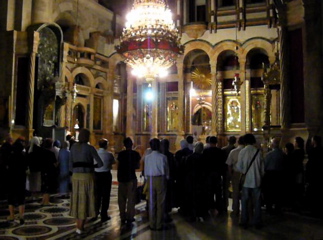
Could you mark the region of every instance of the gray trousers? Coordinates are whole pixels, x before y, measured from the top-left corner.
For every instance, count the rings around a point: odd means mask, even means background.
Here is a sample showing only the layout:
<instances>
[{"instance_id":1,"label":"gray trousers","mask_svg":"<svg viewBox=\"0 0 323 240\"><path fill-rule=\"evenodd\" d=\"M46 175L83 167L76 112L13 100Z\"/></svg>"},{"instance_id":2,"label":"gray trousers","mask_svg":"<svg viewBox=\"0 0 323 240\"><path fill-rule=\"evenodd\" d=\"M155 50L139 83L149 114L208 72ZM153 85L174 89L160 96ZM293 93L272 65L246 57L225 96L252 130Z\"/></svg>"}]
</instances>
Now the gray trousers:
<instances>
[{"instance_id":1,"label":"gray trousers","mask_svg":"<svg viewBox=\"0 0 323 240\"><path fill-rule=\"evenodd\" d=\"M150 227L156 229L161 229L162 227L165 211L164 206L165 208L165 200L167 185L166 186L167 181L165 176L159 176L157 177L148 177L147 180L148 188L148 192L149 198L148 196L149 206L149 217Z\"/></svg>"},{"instance_id":2,"label":"gray trousers","mask_svg":"<svg viewBox=\"0 0 323 240\"><path fill-rule=\"evenodd\" d=\"M136 179L129 182L119 182L118 191L118 202L120 214L120 217L122 221L127 220L131 220L134 218L135 214L135 202L137 183L137 179Z\"/></svg>"}]
</instances>

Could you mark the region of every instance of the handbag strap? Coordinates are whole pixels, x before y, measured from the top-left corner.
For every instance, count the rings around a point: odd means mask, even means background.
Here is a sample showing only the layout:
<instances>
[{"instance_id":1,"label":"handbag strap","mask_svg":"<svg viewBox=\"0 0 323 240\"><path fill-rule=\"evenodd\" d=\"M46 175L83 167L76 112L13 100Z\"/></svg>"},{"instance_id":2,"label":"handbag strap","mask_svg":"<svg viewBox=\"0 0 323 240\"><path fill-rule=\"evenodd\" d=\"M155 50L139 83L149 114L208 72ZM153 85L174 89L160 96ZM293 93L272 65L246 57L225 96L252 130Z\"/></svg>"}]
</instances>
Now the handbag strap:
<instances>
[{"instance_id":1,"label":"handbag strap","mask_svg":"<svg viewBox=\"0 0 323 240\"><path fill-rule=\"evenodd\" d=\"M257 155L259 151L259 150L258 148L252 159L245 173L245 176L249 170Z\"/></svg>"}]
</instances>

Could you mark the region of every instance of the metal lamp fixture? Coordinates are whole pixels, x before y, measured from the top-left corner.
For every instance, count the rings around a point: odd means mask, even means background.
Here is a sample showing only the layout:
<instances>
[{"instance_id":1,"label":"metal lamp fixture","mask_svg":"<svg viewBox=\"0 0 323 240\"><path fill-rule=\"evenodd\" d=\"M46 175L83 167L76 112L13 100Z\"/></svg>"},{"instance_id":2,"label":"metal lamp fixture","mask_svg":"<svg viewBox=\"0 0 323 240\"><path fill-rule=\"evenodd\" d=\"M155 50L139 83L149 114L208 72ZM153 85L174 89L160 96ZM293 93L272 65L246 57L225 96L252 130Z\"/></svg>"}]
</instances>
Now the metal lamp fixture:
<instances>
[{"instance_id":1,"label":"metal lamp fixture","mask_svg":"<svg viewBox=\"0 0 323 240\"><path fill-rule=\"evenodd\" d=\"M125 62L133 68L133 73L138 77L144 77L149 82L153 81L156 77L161 77L167 74L167 69L175 63L178 55L183 53L183 47L180 43L180 35L172 19L171 12L164 0L134 0L133 8L127 16L127 22L120 39L120 45L116 46L117 52L125 57Z\"/></svg>"}]
</instances>

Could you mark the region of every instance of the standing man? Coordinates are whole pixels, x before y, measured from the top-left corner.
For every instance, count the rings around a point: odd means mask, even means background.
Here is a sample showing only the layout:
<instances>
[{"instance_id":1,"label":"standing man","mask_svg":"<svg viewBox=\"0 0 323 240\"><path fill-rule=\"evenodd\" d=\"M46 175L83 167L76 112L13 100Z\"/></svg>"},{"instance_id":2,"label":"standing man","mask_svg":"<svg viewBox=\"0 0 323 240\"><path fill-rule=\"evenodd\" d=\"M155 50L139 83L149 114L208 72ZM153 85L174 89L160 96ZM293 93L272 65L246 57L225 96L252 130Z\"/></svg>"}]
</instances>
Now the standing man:
<instances>
[{"instance_id":1,"label":"standing man","mask_svg":"<svg viewBox=\"0 0 323 240\"><path fill-rule=\"evenodd\" d=\"M162 224L164 217L165 210L164 209L165 203L165 199L167 187L167 179L169 179L169 169L167 161L167 157L159 152L160 146L160 141L156 138L150 139L150 146L152 150L150 154L145 157L145 167L144 172L147 179L149 199L149 212L150 230L162 230Z\"/></svg>"},{"instance_id":2,"label":"standing man","mask_svg":"<svg viewBox=\"0 0 323 240\"><path fill-rule=\"evenodd\" d=\"M224 206L224 211L227 211L228 206L229 202L229 187L231 179L231 176L228 171L228 165L226 164L225 163L222 178L222 186ZM228 144L224 147L222 149L225 153L225 160L227 160L230 152L235 148L236 138L236 137L232 135L228 139Z\"/></svg>"},{"instance_id":3,"label":"standing man","mask_svg":"<svg viewBox=\"0 0 323 240\"><path fill-rule=\"evenodd\" d=\"M136 151L132 150L133 143L131 138L127 137L123 142L126 149L120 152L117 159L118 168L117 176L119 184L118 191L118 202L121 220L121 224L124 225L125 223L130 224L134 221L135 211L135 202L137 183L137 178L135 173L136 169L140 169L140 163L141 155Z\"/></svg>"},{"instance_id":4,"label":"standing man","mask_svg":"<svg viewBox=\"0 0 323 240\"><path fill-rule=\"evenodd\" d=\"M217 137L211 135L209 142L211 146L208 148L204 149L203 154L203 158L202 158L205 163L206 177L207 178L208 206L209 210L213 213L217 210L219 214L222 214L225 210L223 199L222 190L222 178L226 160L224 151L217 147L217 141L218 143Z\"/></svg>"},{"instance_id":5,"label":"standing man","mask_svg":"<svg viewBox=\"0 0 323 240\"><path fill-rule=\"evenodd\" d=\"M234 149L230 152L228 157L226 163L228 166L228 171L232 184L232 190L233 188L232 197L232 215L234 216L238 216L240 212L240 196L239 181L241 174L237 169L236 165L238 161L238 156L240 152L244 147L244 143L243 136L240 136L238 140L238 147Z\"/></svg>"},{"instance_id":6,"label":"standing man","mask_svg":"<svg viewBox=\"0 0 323 240\"><path fill-rule=\"evenodd\" d=\"M99 145L98 154L103 162L103 166L100 168L95 168L96 186L96 211L98 215L100 211L101 221L102 223L110 219L107 213L109 207L110 201L110 197L112 181L112 175L111 173L112 165L115 164L115 160L113 154L107 151L108 147L108 139L103 138L99 141Z\"/></svg>"},{"instance_id":7,"label":"standing man","mask_svg":"<svg viewBox=\"0 0 323 240\"><path fill-rule=\"evenodd\" d=\"M283 184L283 180L284 174L283 176L284 153L279 147L280 140L277 138L273 138L271 142L272 151L268 152L265 158L265 168L264 185L263 183L264 189L264 198L266 206L266 211L270 213L274 213L278 214L281 212L282 198L284 189L282 188ZM273 210L273 204L275 208Z\"/></svg>"},{"instance_id":8,"label":"standing man","mask_svg":"<svg viewBox=\"0 0 323 240\"><path fill-rule=\"evenodd\" d=\"M246 175L242 190L242 210L240 226L246 228L248 227L249 215L248 206L249 202L253 202L254 206L253 207L254 214L253 219L253 224L256 228L260 228L262 226L261 209L261 184L262 178L264 174L264 162L262 158L261 154L258 149L254 145L256 144L256 140L253 134L245 134L244 140L246 147L240 151L238 158L237 169L241 173ZM251 160L255 157L254 161L251 164ZM248 167L249 169L247 173Z\"/></svg>"}]
</instances>

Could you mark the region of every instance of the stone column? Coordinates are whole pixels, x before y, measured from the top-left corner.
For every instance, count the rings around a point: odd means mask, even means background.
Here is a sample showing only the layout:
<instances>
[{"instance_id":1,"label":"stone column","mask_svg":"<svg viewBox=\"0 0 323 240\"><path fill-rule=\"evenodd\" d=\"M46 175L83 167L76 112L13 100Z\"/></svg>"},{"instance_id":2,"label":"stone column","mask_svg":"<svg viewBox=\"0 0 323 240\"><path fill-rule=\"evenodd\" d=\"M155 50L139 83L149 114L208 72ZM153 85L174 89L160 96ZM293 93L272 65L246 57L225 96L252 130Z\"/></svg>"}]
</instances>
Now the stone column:
<instances>
[{"instance_id":1,"label":"stone column","mask_svg":"<svg viewBox=\"0 0 323 240\"><path fill-rule=\"evenodd\" d=\"M286 19L280 16L280 22L281 24L279 33L280 55L280 65L281 73L280 71L281 87L281 122L282 129L285 129L290 127L290 100L290 96L289 83L290 79L289 72L289 55L288 57L289 49L287 38L288 30L286 25ZM284 16L285 12L285 10L284 13L279 14L283 16Z\"/></svg>"},{"instance_id":2,"label":"stone column","mask_svg":"<svg viewBox=\"0 0 323 240\"><path fill-rule=\"evenodd\" d=\"M180 142L183 138L185 134L184 129L184 110L185 112L184 103L184 81L183 58L182 56L178 58L177 63L178 83L178 110L179 108L178 115L178 130L176 142L176 149L179 149L180 147Z\"/></svg>"},{"instance_id":3,"label":"stone column","mask_svg":"<svg viewBox=\"0 0 323 240\"><path fill-rule=\"evenodd\" d=\"M323 121L323 93L322 70L322 25L321 27L322 19L322 1L316 1L304 0L305 15L304 40L303 48L304 58L304 92L305 96L304 100L305 110L305 123L310 135L312 136L318 134L323 135L323 131L320 127Z\"/></svg>"},{"instance_id":4,"label":"stone column","mask_svg":"<svg viewBox=\"0 0 323 240\"><path fill-rule=\"evenodd\" d=\"M152 91L153 95L152 106L152 125L151 134L151 138L158 138L158 98L159 100L158 91L158 83L156 79L154 79L151 84L152 84Z\"/></svg>"},{"instance_id":5,"label":"stone column","mask_svg":"<svg viewBox=\"0 0 323 240\"><path fill-rule=\"evenodd\" d=\"M26 127L28 131L28 140L32 138L33 134L33 123L34 103L34 97L35 77L35 62L38 49L39 41L39 33L37 32L33 32L33 39L31 49L32 47L32 51L30 55L29 73L28 80L28 100L27 105L28 113Z\"/></svg>"},{"instance_id":6,"label":"stone column","mask_svg":"<svg viewBox=\"0 0 323 240\"><path fill-rule=\"evenodd\" d=\"M129 76L128 75L127 84L127 90L126 109L126 131L126 136L132 138L130 139L134 139L133 119L133 79L129 78ZM127 67L127 72L130 72L130 67Z\"/></svg>"},{"instance_id":7,"label":"stone column","mask_svg":"<svg viewBox=\"0 0 323 240\"><path fill-rule=\"evenodd\" d=\"M217 80L216 64L211 64L211 95L212 103L211 101L212 107L212 114L211 131L211 135L216 136L217 134L217 118L218 114L217 101L217 81L222 81L222 76L220 76L220 72L217 74L219 74L219 78Z\"/></svg>"},{"instance_id":8,"label":"stone column","mask_svg":"<svg viewBox=\"0 0 323 240\"><path fill-rule=\"evenodd\" d=\"M241 125L245 127L244 128L245 132L251 132L251 121L252 117L251 106L251 95L250 76L250 70L246 73L246 77L243 86L244 84L244 101L243 101L245 105L241 107L243 108L241 109L245 109L245 111L242 111L242 119L246 119L245 120L244 124Z\"/></svg>"},{"instance_id":9,"label":"stone column","mask_svg":"<svg viewBox=\"0 0 323 240\"><path fill-rule=\"evenodd\" d=\"M246 59L241 59L243 58L239 57L239 64L240 66L239 77L242 84L240 87L240 102L241 110L240 108L241 114L241 133L244 134L246 130L246 124L247 118L249 122L250 121L250 117L249 114L245 114L247 113L247 111L243 111L243 109L247 109L246 99L247 88L245 87L249 84L246 83L251 81L248 80L247 82L246 65ZM250 87L248 91L250 92ZM250 80L250 76L249 74L249 78Z\"/></svg>"},{"instance_id":10,"label":"stone column","mask_svg":"<svg viewBox=\"0 0 323 240\"><path fill-rule=\"evenodd\" d=\"M179 110L178 117L179 118L178 125L178 136L184 136L184 124L183 126L184 120L184 84L183 67L183 63L182 59L179 59L177 62L178 81L178 106Z\"/></svg>"},{"instance_id":11,"label":"stone column","mask_svg":"<svg viewBox=\"0 0 323 240\"><path fill-rule=\"evenodd\" d=\"M215 98L216 102L215 108L216 110L216 123L215 121L216 130L215 135L220 135L224 133L223 122L224 121L223 114L223 77L222 72L218 72L217 74L216 84L216 88L215 90L216 94L214 98Z\"/></svg>"},{"instance_id":12,"label":"stone column","mask_svg":"<svg viewBox=\"0 0 323 240\"><path fill-rule=\"evenodd\" d=\"M46 23L51 22L51 16L52 16L51 12L53 8L52 3L54 1L42 0L35 0L33 1L32 12L32 20L33 24L42 23Z\"/></svg>"},{"instance_id":13,"label":"stone column","mask_svg":"<svg viewBox=\"0 0 323 240\"><path fill-rule=\"evenodd\" d=\"M109 141L111 150L114 151L115 142L113 130L113 92L114 94L113 85L114 81L113 80L114 73L112 69L115 69L116 63L112 62L109 62L109 65L115 67L110 68L110 70L106 72L107 80L107 96L105 96L105 110L103 114L107 114L107 118L105 124L107 137Z\"/></svg>"}]
</instances>

